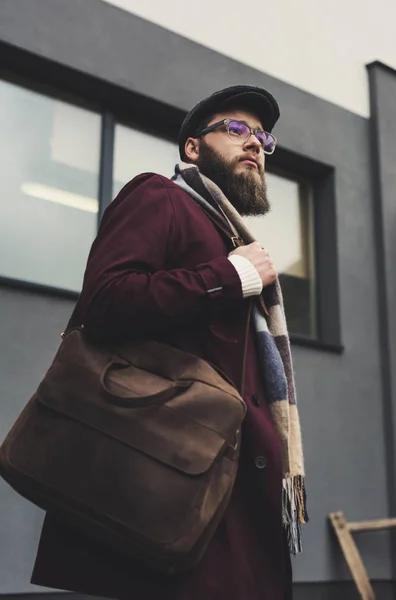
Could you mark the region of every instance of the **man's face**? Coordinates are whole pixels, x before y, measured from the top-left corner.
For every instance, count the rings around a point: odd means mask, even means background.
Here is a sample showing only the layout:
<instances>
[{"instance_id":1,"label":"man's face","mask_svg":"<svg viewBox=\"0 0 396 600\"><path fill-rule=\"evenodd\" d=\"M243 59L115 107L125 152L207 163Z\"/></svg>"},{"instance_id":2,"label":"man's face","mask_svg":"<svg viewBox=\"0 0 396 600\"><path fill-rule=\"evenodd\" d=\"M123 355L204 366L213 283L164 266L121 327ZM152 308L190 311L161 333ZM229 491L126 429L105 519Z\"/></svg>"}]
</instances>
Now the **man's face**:
<instances>
[{"instance_id":1,"label":"man's face","mask_svg":"<svg viewBox=\"0 0 396 600\"><path fill-rule=\"evenodd\" d=\"M264 172L265 156L261 144L253 134L246 140L233 139L229 137L225 124L215 130L196 140L196 155L188 158L197 165L201 172L217 184L241 215L262 215L268 212L270 208L267 196ZM208 126L224 119L230 119L243 122L253 129L263 129L261 122L253 113L241 110L219 112L208 121Z\"/></svg>"}]
</instances>

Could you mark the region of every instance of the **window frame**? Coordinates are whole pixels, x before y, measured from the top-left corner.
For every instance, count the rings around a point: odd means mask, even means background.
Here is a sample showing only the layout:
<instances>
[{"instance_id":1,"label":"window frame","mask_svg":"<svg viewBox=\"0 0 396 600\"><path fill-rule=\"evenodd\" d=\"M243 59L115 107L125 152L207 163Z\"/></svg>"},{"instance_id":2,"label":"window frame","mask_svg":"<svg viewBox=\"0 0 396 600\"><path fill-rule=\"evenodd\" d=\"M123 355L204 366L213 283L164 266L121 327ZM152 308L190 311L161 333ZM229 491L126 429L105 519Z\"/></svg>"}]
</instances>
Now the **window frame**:
<instances>
[{"instance_id":1,"label":"window frame","mask_svg":"<svg viewBox=\"0 0 396 600\"><path fill-rule=\"evenodd\" d=\"M314 288L315 292L316 333L316 339L299 334L290 334L291 343L339 353L343 352L344 348L341 341L337 234L335 183L336 173L334 167L305 156L299 155L279 146L273 156L268 157L267 165L268 171L288 173L293 180L309 182L312 195L311 199L313 226Z\"/></svg>"},{"instance_id":2,"label":"window frame","mask_svg":"<svg viewBox=\"0 0 396 600\"><path fill-rule=\"evenodd\" d=\"M309 261L309 271L312 275L313 283L311 290L313 297L311 304L312 313L311 318L313 322L312 327L315 333L311 336L303 334L293 333L289 331L290 338L301 340L308 342L317 342L319 329L318 316L316 280L317 276L316 265L315 217L314 192L312 183L310 179L299 174L293 173L288 169L272 165L265 171L298 184L299 199L303 207L306 218L307 237L302 236ZM273 201L276 202L276 197Z\"/></svg>"}]
</instances>

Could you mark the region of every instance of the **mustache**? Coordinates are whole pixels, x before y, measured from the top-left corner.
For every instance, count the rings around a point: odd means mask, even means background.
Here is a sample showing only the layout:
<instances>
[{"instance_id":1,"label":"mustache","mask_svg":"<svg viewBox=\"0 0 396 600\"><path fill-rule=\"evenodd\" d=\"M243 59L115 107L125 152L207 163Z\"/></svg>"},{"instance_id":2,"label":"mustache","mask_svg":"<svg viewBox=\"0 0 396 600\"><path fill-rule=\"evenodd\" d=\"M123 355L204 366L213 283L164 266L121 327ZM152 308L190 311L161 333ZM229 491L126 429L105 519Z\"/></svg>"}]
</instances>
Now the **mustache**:
<instances>
[{"instance_id":1,"label":"mustache","mask_svg":"<svg viewBox=\"0 0 396 600\"><path fill-rule=\"evenodd\" d=\"M257 170L262 177L264 174L264 166L258 162L255 158L250 155L242 155L232 161L232 166L235 167L242 161L245 160L250 160L255 162L257 166Z\"/></svg>"}]
</instances>

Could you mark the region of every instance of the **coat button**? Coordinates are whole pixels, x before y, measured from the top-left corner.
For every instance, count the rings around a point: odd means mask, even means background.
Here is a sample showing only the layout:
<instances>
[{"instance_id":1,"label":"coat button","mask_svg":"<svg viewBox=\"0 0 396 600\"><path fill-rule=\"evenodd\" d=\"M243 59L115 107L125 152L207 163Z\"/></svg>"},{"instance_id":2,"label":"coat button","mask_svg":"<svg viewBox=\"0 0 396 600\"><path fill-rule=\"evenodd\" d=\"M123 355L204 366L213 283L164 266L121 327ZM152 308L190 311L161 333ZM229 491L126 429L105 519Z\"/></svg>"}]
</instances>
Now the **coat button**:
<instances>
[{"instance_id":1,"label":"coat button","mask_svg":"<svg viewBox=\"0 0 396 600\"><path fill-rule=\"evenodd\" d=\"M260 470L264 469L265 468L267 464L267 460L266 458L262 456L259 456L255 458L255 466Z\"/></svg>"},{"instance_id":2,"label":"coat button","mask_svg":"<svg viewBox=\"0 0 396 600\"><path fill-rule=\"evenodd\" d=\"M261 402L259 397L257 393L254 393L252 396L252 400L255 405L258 406L259 406Z\"/></svg>"}]
</instances>

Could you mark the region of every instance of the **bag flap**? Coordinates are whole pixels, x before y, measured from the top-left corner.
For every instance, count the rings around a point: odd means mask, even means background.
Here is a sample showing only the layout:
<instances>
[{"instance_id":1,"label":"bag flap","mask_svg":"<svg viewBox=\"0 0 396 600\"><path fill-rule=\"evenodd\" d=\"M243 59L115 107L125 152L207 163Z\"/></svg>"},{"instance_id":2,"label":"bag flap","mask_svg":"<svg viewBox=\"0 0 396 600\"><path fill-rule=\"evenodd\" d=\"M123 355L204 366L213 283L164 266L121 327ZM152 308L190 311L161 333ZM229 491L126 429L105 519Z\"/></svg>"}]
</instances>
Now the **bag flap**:
<instances>
[{"instance_id":1,"label":"bag flap","mask_svg":"<svg viewBox=\"0 0 396 600\"><path fill-rule=\"evenodd\" d=\"M79 363L63 361L57 357L38 389L38 398L40 403L57 412L86 425L160 462L190 475L198 475L206 472L224 447L229 445L230 441L226 437L191 418L182 412L167 405L138 408L126 408L109 403L99 384L98 374L87 369ZM236 401L238 411L243 419L243 410ZM187 392L202 384L195 382ZM168 380L163 379L162 386L170 386ZM210 387L205 392L210 395ZM218 391L213 387L213 395ZM158 381L157 388L162 384ZM209 396L206 401L210 402Z\"/></svg>"}]
</instances>

